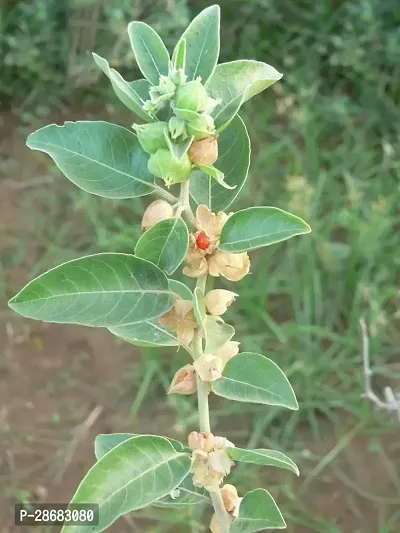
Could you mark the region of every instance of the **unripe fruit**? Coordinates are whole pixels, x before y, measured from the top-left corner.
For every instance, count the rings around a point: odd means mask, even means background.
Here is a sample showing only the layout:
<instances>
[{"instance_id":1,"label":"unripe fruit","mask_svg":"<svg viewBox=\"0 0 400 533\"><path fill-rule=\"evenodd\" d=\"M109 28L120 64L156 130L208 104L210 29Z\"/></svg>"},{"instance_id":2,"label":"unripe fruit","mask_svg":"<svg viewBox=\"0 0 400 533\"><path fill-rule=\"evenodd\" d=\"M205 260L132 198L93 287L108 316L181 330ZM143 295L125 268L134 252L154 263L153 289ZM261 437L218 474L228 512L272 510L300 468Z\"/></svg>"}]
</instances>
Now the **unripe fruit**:
<instances>
[{"instance_id":1,"label":"unripe fruit","mask_svg":"<svg viewBox=\"0 0 400 533\"><path fill-rule=\"evenodd\" d=\"M207 138L193 142L188 151L188 155L191 161L196 165L213 165L218 158L218 144L216 138Z\"/></svg>"},{"instance_id":2,"label":"unripe fruit","mask_svg":"<svg viewBox=\"0 0 400 533\"><path fill-rule=\"evenodd\" d=\"M157 223L169 218L173 218L173 208L167 201L163 200L156 200L151 203L147 208L144 213L141 225L142 232L149 229Z\"/></svg>"},{"instance_id":3,"label":"unripe fruit","mask_svg":"<svg viewBox=\"0 0 400 533\"><path fill-rule=\"evenodd\" d=\"M168 125L169 131L172 139L175 139L180 136L186 134L186 126L184 120L178 118L174 116L169 120Z\"/></svg>"},{"instance_id":4,"label":"unripe fruit","mask_svg":"<svg viewBox=\"0 0 400 533\"><path fill-rule=\"evenodd\" d=\"M167 148L167 145L164 132L168 125L164 122L155 122L155 123L140 125L135 125L133 126L135 130L140 144L143 149L147 152L151 154L155 154L160 148Z\"/></svg>"},{"instance_id":5,"label":"unripe fruit","mask_svg":"<svg viewBox=\"0 0 400 533\"><path fill-rule=\"evenodd\" d=\"M187 125L187 131L190 136L194 136L196 140L199 139L203 139L209 137L215 133L215 128L213 119L210 115L202 115L195 119L188 122Z\"/></svg>"},{"instance_id":6,"label":"unripe fruit","mask_svg":"<svg viewBox=\"0 0 400 533\"><path fill-rule=\"evenodd\" d=\"M206 90L199 80L194 80L181 85L177 90L175 96L176 107L178 108L185 109L197 112L201 112L205 110L208 102L208 98Z\"/></svg>"},{"instance_id":7,"label":"unripe fruit","mask_svg":"<svg viewBox=\"0 0 400 533\"><path fill-rule=\"evenodd\" d=\"M163 179L168 188L171 184L186 182L190 177L192 165L188 155L184 154L180 160L175 159L175 158L168 149L160 149L154 154L152 154L148 162L148 170L154 175Z\"/></svg>"}]
</instances>

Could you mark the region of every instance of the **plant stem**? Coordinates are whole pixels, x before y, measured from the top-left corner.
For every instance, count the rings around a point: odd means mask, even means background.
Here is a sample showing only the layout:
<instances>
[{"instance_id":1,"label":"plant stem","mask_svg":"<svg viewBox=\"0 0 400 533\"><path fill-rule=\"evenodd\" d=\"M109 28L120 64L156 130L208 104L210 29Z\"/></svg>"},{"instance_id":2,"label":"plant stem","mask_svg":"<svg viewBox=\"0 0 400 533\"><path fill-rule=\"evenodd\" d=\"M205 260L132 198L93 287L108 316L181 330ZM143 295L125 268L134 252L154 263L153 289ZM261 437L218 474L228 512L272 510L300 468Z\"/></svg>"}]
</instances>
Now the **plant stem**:
<instances>
[{"instance_id":1,"label":"plant stem","mask_svg":"<svg viewBox=\"0 0 400 533\"><path fill-rule=\"evenodd\" d=\"M156 187L155 189L155 193L167 201L172 204L175 204L178 200L175 196L160 187Z\"/></svg>"},{"instance_id":2,"label":"plant stem","mask_svg":"<svg viewBox=\"0 0 400 533\"><path fill-rule=\"evenodd\" d=\"M196 219L191 209L190 204L189 185L189 181L188 181L181 184L179 203L188 220L189 224L195 229L197 229Z\"/></svg>"}]
</instances>

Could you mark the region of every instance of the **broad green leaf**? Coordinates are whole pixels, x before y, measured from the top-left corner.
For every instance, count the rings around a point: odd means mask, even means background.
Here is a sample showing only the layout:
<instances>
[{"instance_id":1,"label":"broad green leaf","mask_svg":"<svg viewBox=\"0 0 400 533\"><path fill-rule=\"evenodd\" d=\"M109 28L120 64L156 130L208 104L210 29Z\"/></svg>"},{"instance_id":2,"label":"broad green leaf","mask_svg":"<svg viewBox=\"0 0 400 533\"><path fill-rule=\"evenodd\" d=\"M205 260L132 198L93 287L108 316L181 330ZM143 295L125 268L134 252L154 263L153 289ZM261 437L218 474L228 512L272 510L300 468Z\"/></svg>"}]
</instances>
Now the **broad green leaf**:
<instances>
[{"instance_id":1,"label":"broad green leaf","mask_svg":"<svg viewBox=\"0 0 400 533\"><path fill-rule=\"evenodd\" d=\"M133 345L145 347L172 346L178 346L178 342L175 334L171 331L159 325L157 319L156 320L152 320L119 326L109 328L109 331L118 337Z\"/></svg>"},{"instance_id":2,"label":"broad green leaf","mask_svg":"<svg viewBox=\"0 0 400 533\"><path fill-rule=\"evenodd\" d=\"M245 494L239 506L239 516L235 519L230 528L230 533L252 533L267 529L281 529L286 528L286 524L273 498L269 492L263 489L256 489Z\"/></svg>"},{"instance_id":3,"label":"broad green leaf","mask_svg":"<svg viewBox=\"0 0 400 533\"><path fill-rule=\"evenodd\" d=\"M172 62L176 70L180 69L185 70L186 60L186 40L182 37L178 42L174 50L172 58Z\"/></svg>"},{"instance_id":4,"label":"broad green leaf","mask_svg":"<svg viewBox=\"0 0 400 533\"><path fill-rule=\"evenodd\" d=\"M291 385L282 370L271 360L259 354L246 352L237 355L228 361L227 365L225 366L222 378L213 382L212 385L214 393L225 398L245 402L281 406L294 410L298 409L297 401Z\"/></svg>"},{"instance_id":5,"label":"broad green leaf","mask_svg":"<svg viewBox=\"0 0 400 533\"><path fill-rule=\"evenodd\" d=\"M235 332L234 327L230 325L225 323L220 317L216 317L208 315L205 318L205 327L204 325L206 342L205 347L205 353L210 354L214 354L227 342L232 338Z\"/></svg>"},{"instance_id":6,"label":"broad green leaf","mask_svg":"<svg viewBox=\"0 0 400 533\"><path fill-rule=\"evenodd\" d=\"M206 491L202 488L194 486L192 482L192 476L190 473L175 490L169 495L153 503L153 506L165 508L179 508L202 503L205 504L210 504L210 500Z\"/></svg>"},{"instance_id":7,"label":"broad green leaf","mask_svg":"<svg viewBox=\"0 0 400 533\"><path fill-rule=\"evenodd\" d=\"M204 294L200 288L196 287L193 293L193 308L196 320L199 326L203 333L205 332L206 311Z\"/></svg>"},{"instance_id":8,"label":"broad green leaf","mask_svg":"<svg viewBox=\"0 0 400 533\"><path fill-rule=\"evenodd\" d=\"M242 462L268 466L273 466L289 470L293 472L298 476L299 472L298 468L292 460L284 454L276 450L262 449L247 450L247 449L236 448L227 448L227 453L232 460Z\"/></svg>"},{"instance_id":9,"label":"broad green leaf","mask_svg":"<svg viewBox=\"0 0 400 533\"><path fill-rule=\"evenodd\" d=\"M91 53L97 66L98 66L110 80L115 93L123 104L140 117L147 122L152 122L155 120L143 110L144 101L148 99L148 89L146 98L143 99L140 93L135 89L135 85L124 80L124 78L114 69L110 67L108 61L95 53ZM141 82L146 80L137 80Z\"/></svg>"},{"instance_id":10,"label":"broad green leaf","mask_svg":"<svg viewBox=\"0 0 400 533\"><path fill-rule=\"evenodd\" d=\"M105 454L86 474L73 498L71 503L85 503L90 502L99 505L99 525L90 527L91 533L99 533L115 522L117 518L131 511L145 507L170 493L179 485L188 474L191 462L189 454L177 452L169 441L163 437L153 436L138 436L124 441ZM71 526L63 527L62 533L83 533L87 532L87 526Z\"/></svg>"},{"instance_id":11,"label":"broad green leaf","mask_svg":"<svg viewBox=\"0 0 400 533\"><path fill-rule=\"evenodd\" d=\"M186 65L185 72L188 76L188 81L193 80L200 76L203 84L205 84L214 71L218 61L220 45L220 9L218 5L213 5L203 10L190 24L183 34L181 38L186 40Z\"/></svg>"},{"instance_id":12,"label":"broad green leaf","mask_svg":"<svg viewBox=\"0 0 400 533\"><path fill-rule=\"evenodd\" d=\"M178 217L164 220L159 222L146 231L140 238L135 249L135 255L151 262L159 267L169 275L173 274L183 261L187 253L189 242L189 236L188 229L182 218Z\"/></svg>"},{"instance_id":13,"label":"broad green leaf","mask_svg":"<svg viewBox=\"0 0 400 533\"><path fill-rule=\"evenodd\" d=\"M252 250L286 240L294 236L301 234L309 233L311 229L302 219L296 216L275 207L257 207L248 208L237 212L230 217L224 226L221 235L219 249L226 252L237 253Z\"/></svg>"},{"instance_id":14,"label":"broad green leaf","mask_svg":"<svg viewBox=\"0 0 400 533\"><path fill-rule=\"evenodd\" d=\"M190 181L190 193L194 200L198 205L205 204L214 212L227 209L238 196L246 180L250 162L250 142L245 125L240 117L236 116L229 125L220 135L218 139L219 151L219 156L216 164L219 170L224 173L225 181L235 190L228 190L200 170L196 170L192 173Z\"/></svg>"},{"instance_id":15,"label":"broad green leaf","mask_svg":"<svg viewBox=\"0 0 400 533\"><path fill-rule=\"evenodd\" d=\"M236 188L236 184L235 186L231 186L224 181L224 173L219 170L215 167L211 165L198 165L199 169L210 177L217 181L220 185L226 189L232 190Z\"/></svg>"},{"instance_id":16,"label":"broad green leaf","mask_svg":"<svg viewBox=\"0 0 400 533\"><path fill-rule=\"evenodd\" d=\"M169 64L169 55L167 50L159 35L148 25L142 22L134 21L128 25L128 32L132 48L138 65L145 78L154 85L158 85L161 74L162 75L168 76Z\"/></svg>"},{"instance_id":17,"label":"broad green leaf","mask_svg":"<svg viewBox=\"0 0 400 533\"><path fill-rule=\"evenodd\" d=\"M132 255L116 253L100 253L67 262L52 269L33 280L15 296L10 300L9 305L16 312L26 317L50 322L79 324L83 325L109 327L143 321L155 318L167 312L174 304L176 297L170 292L165 274L153 264Z\"/></svg>"},{"instance_id":18,"label":"broad green leaf","mask_svg":"<svg viewBox=\"0 0 400 533\"><path fill-rule=\"evenodd\" d=\"M134 434L130 433L115 433L113 434L100 434L96 436L95 441L95 455L97 460L100 460L104 455L117 446L123 442L134 437L142 437L143 435ZM184 446L180 442L175 439L170 438L166 437L161 437L168 440L172 445L177 452L185 452L186 450ZM155 435L144 435L149 437L153 437Z\"/></svg>"},{"instance_id":19,"label":"broad green leaf","mask_svg":"<svg viewBox=\"0 0 400 533\"><path fill-rule=\"evenodd\" d=\"M69 180L82 189L90 193L109 198L130 198L143 196L162 189L154 183L155 178L147 169L148 154L142 150L134 133L120 126L101 121L96 122L83 121L79 122L67 122L62 126L52 124L38 130L30 135L27 140L27 147L47 153Z\"/></svg>"},{"instance_id":20,"label":"broad green leaf","mask_svg":"<svg viewBox=\"0 0 400 533\"><path fill-rule=\"evenodd\" d=\"M175 280L169 279L168 282L169 288L171 292L175 293L185 300L192 300L193 294L192 296L192 292L189 287L183 283Z\"/></svg>"},{"instance_id":21,"label":"broad green leaf","mask_svg":"<svg viewBox=\"0 0 400 533\"><path fill-rule=\"evenodd\" d=\"M207 84L208 93L214 98L222 101L213 111L214 122L219 132L225 128L237 113L243 103L264 90L283 77L276 69L269 65L262 62L251 60L240 60L231 62L219 64L216 68L214 74Z\"/></svg>"}]
</instances>

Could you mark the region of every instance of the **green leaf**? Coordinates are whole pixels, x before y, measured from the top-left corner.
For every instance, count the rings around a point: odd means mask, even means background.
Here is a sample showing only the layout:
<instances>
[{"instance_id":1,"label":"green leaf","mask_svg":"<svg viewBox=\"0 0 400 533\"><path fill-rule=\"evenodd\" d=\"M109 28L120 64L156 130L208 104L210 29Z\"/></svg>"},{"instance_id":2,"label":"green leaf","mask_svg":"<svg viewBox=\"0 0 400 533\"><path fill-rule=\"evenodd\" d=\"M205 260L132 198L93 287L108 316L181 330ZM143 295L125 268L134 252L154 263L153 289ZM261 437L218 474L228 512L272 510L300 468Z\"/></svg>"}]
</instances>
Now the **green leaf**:
<instances>
[{"instance_id":1,"label":"green leaf","mask_svg":"<svg viewBox=\"0 0 400 533\"><path fill-rule=\"evenodd\" d=\"M147 95L144 100L139 92L135 89L135 85L127 82L123 78L116 70L110 67L108 61L95 53L91 53L97 66L98 66L110 80L115 93L123 104L140 117L147 122L152 122L155 120L144 111L142 107L146 99L148 99L148 87L147 90ZM137 80L141 82L146 80Z\"/></svg>"},{"instance_id":2,"label":"green leaf","mask_svg":"<svg viewBox=\"0 0 400 533\"><path fill-rule=\"evenodd\" d=\"M222 378L213 382L212 385L214 393L225 398L245 402L281 406L294 410L298 409L297 401L292 388L287 378L280 368L271 360L259 354L246 352L237 355L229 360L224 370Z\"/></svg>"},{"instance_id":3,"label":"green leaf","mask_svg":"<svg viewBox=\"0 0 400 533\"><path fill-rule=\"evenodd\" d=\"M192 296L192 292L189 287L188 287L183 283L175 280L169 279L168 282L169 288L171 292L175 293L185 300L192 300L193 294Z\"/></svg>"},{"instance_id":4,"label":"green leaf","mask_svg":"<svg viewBox=\"0 0 400 533\"><path fill-rule=\"evenodd\" d=\"M311 229L302 219L283 210L273 207L251 207L235 213L230 217L224 226L221 235L219 249L224 252L237 253L252 250L286 240L294 236L301 234L309 233Z\"/></svg>"},{"instance_id":5,"label":"green leaf","mask_svg":"<svg viewBox=\"0 0 400 533\"><path fill-rule=\"evenodd\" d=\"M205 299L204 294L200 288L196 287L193 292L193 311L197 322L204 335L205 329L206 314Z\"/></svg>"},{"instance_id":6,"label":"green leaf","mask_svg":"<svg viewBox=\"0 0 400 533\"><path fill-rule=\"evenodd\" d=\"M169 64L169 54L165 46L160 37L150 26L143 22L133 21L128 26L128 32L132 48L138 65L145 78L154 85L158 85L161 74L162 75L168 76Z\"/></svg>"},{"instance_id":7,"label":"green leaf","mask_svg":"<svg viewBox=\"0 0 400 533\"><path fill-rule=\"evenodd\" d=\"M140 437L144 435L133 434L131 433L115 433L113 434L100 434L96 436L95 441L95 455L97 460L100 460L104 455L117 446L123 442L134 437ZM168 440L172 445L176 451L181 452L186 451L185 447L180 442L175 439L170 438L166 437L161 437ZM145 435L152 437L155 435Z\"/></svg>"},{"instance_id":8,"label":"green leaf","mask_svg":"<svg viewBox=\"0 0 400 533\"><path fill-rule=\"evenodd\" d=\"M169 290L167 277L159 268L145 260L127 254L113 253L100 253L67 262L52 269L33 280L8 302L11 309L26 317L50 322L79 324L83 325L109 327L137 322L155 318L165 313L174 305L175 297Z\"/></svg>"},{"instance_id":9,"label":"green leaf","mask_svg":"<svg viewBox=\"0 0 400 533\"><path fill-rule=\"evenodd\" d=\"M203 10L190 24L183 34L181 38L186 40L186 65L185 72L188 76L188 81L193 80L200 76L204 85L214 71L218 61L220 45L220 9L218 5L213 5Z\"/></svg>"},{"instance_id":10,"label":"green leaf","mask_svg":"<svg viewBox=\"0 0 400 533\"><path fill-rule=\"evenodd\" d=\"M198 504L210 504L210 500L205 489L199 487L195 487L192 482L192 476L190 473L170 496L169 495L153 503L153 506L164 508L180 508Z\"/></svg>"},{"instance_id":11,"label":"green leaf","mask_svg":"<svg viewBox=\"0 0 400 533\"><path fill-rule=\"evenodd\" d=\"M215 180L223 187L226 189L232 190L236 188L236 184L235 186L231 186L224 182L224 173L218 170L218 169L211 165L198 165L198 168L203 172Z\"/></svg>"},{"instance_id":12,"label":"green leaf","mask_svg":"<svg viewBox=\"0 0 400 533\"><path fill-rule=\"evenodd\" d=\"M173 274L183 261L187 253L189 242L189 234L188 229L184 221L180 217L167 219L157 223L144 233L140 238L135 249L135 255L151 262L159 267L169 275Z\"/></svg>"},{"instance_id":13,"label":"green leaf","mask_svg":"<svg viewBox=\"0 0 400 533\"><path fill-rule=\"evenodd\" d=\"M227 453L232 460L242 462L268 466L273 466L289 470L293 472L298 476L299 472L298 468L292 460L284 454L276 450L262 449L247 450L247 449L236 448L227 448Z\"/></svg>"},{"instance_id":14,"label":"green leaf","mask_svg":"<svg viewBox=\"0 0 400 533\"><path fill-rule=\"evenodd\" d=\"M172 60L174 67L176 70L181 69L185 70L186 60L186 40L182 38L178 41L173 53Z\"/></svg>"},{"instance_id":15,"label":"green leaf","mask_svg":"<svg viewBox=\"0 0 400 533\"><path fill-rule=\"evenodd\" d=\"M178 346L178 342L175 334L169 330L159 325L157 320L152 320L108 328L111 333L129 343L137 346L146 347L173 346Z\"/></svg>"},{"instance_id":16,"label":"green leaf","mask_svg":"<svg viewBox=\"0 0 400 533\"><path fill-rule=\"evenodd\" d=\"M192 173L190 181L190 192L195 202L199 205L205 204L214 212L225 210L232 204L239 194L246 180L250 163L250 142L245 125L240 117L236 116L225 130L221 134L218 139L219 151L219 156L216 164L220 171L224 172L225 180L231 186L236 188L233 190L228 190L200 170L196 170Z\"/></svg>"},{"instance_id":17,"label":"green leaf","mask_svg":"<svg viewBox=\"0 0 400 533\"><path fill-rule=\"evenodd\" d=\"M85 503L90 502L99 505L99 525L90 527L92 533L98 533L104 530L121 516L131 511L145 507L168 494L178 486L188 474L191 462L189 454L177 452L169 441L163 437L153 436L137 436L122 442L107 453L90 469L79 486L73 498L71 503ZM62 533L85 533L87 526L71 526L63 527Z\"/></svg>"},{"instance_id":18,"label":"green leaf","mask_svg":"<svg viewBox=\"0 0 400 533\"><path fill-rule=\"evenodd\" d=\"M221 103L217 105L213 112L214 122L218 131L223 130L235 116L243 103L264 90L280 79L282 76L276 69L269 65L262 62L250 60L240 60L227 63L222 63L217 66L213 75L207 84L207 90L212 97L216 99L220 99Z\"/></svg>"},{"instance_id":19,"label":"green leaf","mask_svg":"<svg viewBox=\"0 0 400 533\"><path fill-rule=\"evenodd\" d=\"M79 122L67 122L62 126L52 124L38 130L30 135L27 140L27 147L47 153L70 181L87 192L109 198L130 198L143 196L162 189L154 183L155 178L147 169L148 154L142 150L135 134L125 128L109 123L100 121L96 122L83 121Z\"/></svg>"},{"instance_id":20,"label":"green leaf","mask_svg":"<svg viewBox=\"0 0 400 533\"><path fill-rule=\"evenodd\" d=\"M216 317L207 315L205 318L205 327L204 325L206 343L205 346L205 354L214 354L227 342L232 338L235 332L234 327L230 325L225 323L220 317Z\"/></svg>"},{"instance_id":21,"label":"green leaf","mask_svg":"<svg viewBox=\"0 0 400 533\"><path fill-rule=\"evenodd\" d=\"M266 529L281 529L286 528L286 524L273 498L269 492L263 489L256 489L245 494L239 506L239 516L235 519L230 528L230 533L252 533Z\"/></svg>"}]
</instances>

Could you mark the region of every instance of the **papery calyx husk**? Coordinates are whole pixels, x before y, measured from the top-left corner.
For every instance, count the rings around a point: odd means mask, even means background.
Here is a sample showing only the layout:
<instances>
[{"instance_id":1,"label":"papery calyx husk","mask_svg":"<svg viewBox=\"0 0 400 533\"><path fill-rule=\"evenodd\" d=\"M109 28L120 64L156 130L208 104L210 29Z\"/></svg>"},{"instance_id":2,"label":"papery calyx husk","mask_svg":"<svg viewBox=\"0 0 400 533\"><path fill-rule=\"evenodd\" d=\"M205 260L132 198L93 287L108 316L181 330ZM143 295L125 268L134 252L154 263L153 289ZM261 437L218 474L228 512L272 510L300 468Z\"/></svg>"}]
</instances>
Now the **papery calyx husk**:
<instances>
[{"instance_id":1,"label":"papery calyx husk","mask_svg":"<svg viewBox=\"0 0 400 533\"><path fill-rule=\"evenodd\" d=\"M205 298L205 304L207 309L210 314L215 316L219 316L225 313L228 308L235 300L239 295L229 290L221 289L215 289L208 292Z\"/></svg>"},{"instance_id":2,"label":"papery calyx husk","mask_svg":"<svg viewBox=\"0 0 400 533\"><path fill-rule=\"evenodd\" d=\"M145 211L142 219L141 226L142 231L145 231L149 229L157 223L169 218L172 218L174 213L173 208L166 200L160 200L162 199L154 201L149 205Z\"/></svg>"},{"instance_id":3,"label":"papery calyx husk","mask_svg":"<svg viewBox=\"0 0 400 533\"><path fill-rule=\"evenodd\" d=\"M187 364L176 372L169 388L166 394L177 394L188 395L192 394L197 391L196 374L193 365Z\"/></svg>"},{"instance_id":4,"label":"papery calyx husk","mask_svg":"<svg viewBox=\"0 0 400 533\"><path fill-rule=\"evenodd\" d=\"M189 157L193 164L198 165L213 165L217 161L218 157L218 143L216 138L212 137L207 138L198 140L193 142L190 147L188 151Z\"/></svg>"},{"instance_id":5,"label":"papery calyx husk","mask_svg":"<svg viewBox=\"0 0 400 533\"><path fill-rule=\"evenodd\" d=\"M178 297L173 308L164 315L159 317L158 321L161 326L170 328L176 332L179 345L187 346L193 339L195 331L198 327L198 325L194 315L193 304L190 300L183 300L182 298Z\"/></svg>"},{"instance_id":6,"label":"papery calyx husk","mask_svg":"<svg viewBox=\"0 0 400 533\"><path fill-rule=\"evenodd\" d=\"M160 178L163 179L167 187L177 183L185 182L189 180L192 168L191 162L187 154L183 155L180 160L176 159L172 153L167 149L160 149L154 154L152 154L148 162L148 169L151 173Z\"/></svg>"},{"instance_id":7,"label":"papery calyx husk","mask_svg":"<svg viewBox=\"0 0 400 533\"><path fill-rule=\"evenodd\" d=\"M134 124L133 127L137 135L139 143L143 149L147 152L151 154L155 154L158 150L163 148L167 150L167 143L165 137L165 131L168 127L165 122L156 122L154 123L139 125Z\"/></svg>"},{"instance_id":8,"label":"papery calyx husk","mask_svg":"<svg viewBox=\"0 0 400 533\"><path fill-rule=\"evenodd\" d=\"M202 112L207 108L208 100L207 91L198 78L197 80L190 81L178 87L175 94L175 104L177 108L198 112Z\"/></svg>"},{"instance_id":9,"label":"papery calyx husk","mask_svg":"<svg viewBox=\"0 0 400 533\"><path fill-rule=\"evenodd\" d=\"M239 498L237 490L235 486L230 484L226 484L221 487L221 494L225 509L229 512L231 512L235 509L238 504Z\"/></svg>"},{"instance_id":10,"label":"papery calyx husk","mask_svg":"<svg viewBox=\"0 0 400 533\"><path fill-rule=\"evenodd\" d=\"M207 453L211 452L214 448L214 435L209 432L200 432L192 431L188 437L188 441L189 447L193 450L200 450Z\"/></svg>"},{"instance_id":11,"label":"papery calyx husk","mask_svg":"<svg viewBox=\"0 0 400 533\"><path fill-rule=\"evenodd\" d=\"M214 355L208 354L202 354L199 358L194 361L194 367L196 371L199 375L202 380L209 382L219 379L222 375L223 368L223 364L222 359Z\"/></svg>"},{"instance_id":12,"label":"papery calyx husk","mask_svg":"<svg viewBox=\"0 0 400 533\"><path fill-rule=\"evenodd\" d=\"M215 127L213 119L210 115L204 114L188 122L186 126L188 134L195 137L196 140L206 138L211 136L215 134Z\"/></svg>"}]
</instances>

